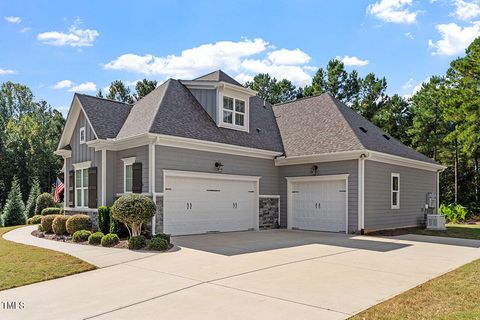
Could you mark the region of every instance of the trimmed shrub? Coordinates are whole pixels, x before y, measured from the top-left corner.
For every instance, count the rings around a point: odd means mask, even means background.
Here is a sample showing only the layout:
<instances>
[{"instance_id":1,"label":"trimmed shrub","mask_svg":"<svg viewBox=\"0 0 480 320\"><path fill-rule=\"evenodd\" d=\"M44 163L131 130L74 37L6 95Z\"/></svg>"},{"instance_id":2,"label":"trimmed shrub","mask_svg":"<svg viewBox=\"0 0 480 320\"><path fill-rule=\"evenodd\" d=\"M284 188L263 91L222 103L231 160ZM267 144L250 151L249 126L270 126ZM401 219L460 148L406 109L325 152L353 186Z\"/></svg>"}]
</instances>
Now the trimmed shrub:
<instances>
[{"instance_id":1,"label":"trimmed shrub","mask_svg":"<svg viewBox=\"0 0 480 320\"><path fill-rule=\"evenodd\" d=\"M55 215L62 214L62 210L60 208L54 207L49 207L47 208L46 208L41 211L41 215Z\"/></svg>"},{"instance_id":2,"label":"trimmed shrub","mask_svg":"<svg viewBox=\"0 0 480 320\"><path fill-rule=\"evenodd\" d=\"M81 230L77 231L73 234L72 239L73 242L84 242L88 240L92 233L90 231L86 230Z\"/></svg>"},{"instance_id":3,"label":"trimmed shrub","mask_svg":"<svg viewBox=\"0 0 480 320\"><path fill-rule=\"evenodd\" d=\"M112 214L110 210L110 222L109 233L114 233L118 235L118 236L122 238L127 237L129 236L129 232L125 225L119 221L112 217Z\"/></svg>"},{"instance_id":4,"label":"trimmed shrub","mask_svg":"<svg viewBox=\"0 0 480 320\"><path fill-rule=\"evenodd\" d=\"M77 231L82 230L91 230L92 228L92 223L91 219L88 215L82 214L77 214L70 216L66 223L66 228L69 234L72 235Z\"/></svg>"},{"instance_id":5,"label":"trimmed shrub","mask_svg":"<svg viewBox=\"0 0 480 320\"><path fill-rule=\"evenodd\" d=\"M97 218L99 230L103 232L104 233L109 233L110 229L110 207L106 206L101 206L99 207L98 208L98 213Z\"/></svg>"},{"instance_id":6,"label":"trimmed shrub","mask_svg":"<svg viewBox=\"0 0 480 320\"><path fill-rule=\"evenodd\" d=\"M111 233L104 235L101 239L101 245L104 247L112 247L118 244L120 241L119 237L115 234L112 234Z\"/></svg>"},{"instance_id":7,"label":"trimmed shrub","mask_svg":"<svg viewBox=\"0 0 480 320\"><path fill-rule=\"evenodd\" d=\"M37 215L42 214L42 210L46 208L50 208L55 207L55 202L54 204L53 196L49 193L42 193L37 197L36 201L35 214Z\"/></svg>"},{"instance_id":8,"label":"trimmed shrub","mask_svg":"<svg viewBox=\"0 0 480 320\"><path fill-rule=\"evenodd\" d=\"M442 204L439 209L439 213L445 216L447 222L457 223L464 222L468 213L468 211L465 207L458 204L453 203L446 205Z\"/></svg>"},{"instance_id":9,"label":"trimmed shrub","mask_svg":"<svg viewBox=\"0 0 480 320\"><path fill-rule=\"evenodd\" d=\"M34 216L35 215L36 201L41 192L40 186L40 182L36 176L33 180L28 199L25 208L24 213L25 217L30 218Z\"/></svg>"},{"instance_id":10,"label":"trimmed shrub","mask_svg":"<svg viewBox=\"0 0 480 320\"><path fill-rule=\"evenodd\" d=\"M92 233L88 238L88 243L91 245L98 245L100 244L102 239L104 236L105 235L101 232L94 232L96 233Z\"/></svg>"},{"instance_id":11,"label":"trimmed shrub","mask_svg":"<svg viewBox=\"0 0 480 320\"><path fill-rule=\"evenodd\" d=\"M38 231L43 232L45 231L43 228L41 224L39 224L37 228Z\"/></svg>"},{"instance_id":12,"label":"trimmed shrub","mask_svg":"<svg viewBox=\"0 0 480 320\"><path fill-rule=\"evenodd\" d=\"M132 250L138 250L146 247L147 243L146 238L142 235L138 235L140 236L135 236L131 237L128 241L128 248Z\"/></svg>"},{"instance_id":13,"label":"trimmed shrub","mask_svg":"<svg viewBox=\"0 0 480 320\"><path fill-rule=\"evenodd\" d=\"M151 239L148 244L148 248L151 250L162 251L164 251L168 249L169 245L166 240L158 237L155 237Z\"/></svg>"},{"instance_id":14,"label":"trimmed shrub","mask_svg":"<svg viewBox=\"0 0 480 320\"><path fill-rule=\"evenodd\" d=\"M34 216L28 219L27 220L27 224L40 224L41 222L42 215L34 215Z\"/></svg>"},{"instance_id":15,"label":"trimmed shrub","mask_svg":"<svg viewBox=\"0 0 480 320\"><path fill-rule=\"evenodd\" d=\"M8 197L5 205L3 209L3 224L5 227L10 226L21 225L26 223L26 218L24 214L25 206L23 202L19 183L17 178L14 177Z\"/></svg>"},{"instance_id":16,"label":"trimmed shrub","mask_svg":"<svg viewBox=\"0 0 480 320\"><path fill-rule=\"evenodd\" d=\"M129 230L130 236L136 236L140 235L143 223L147 222L152 218L156 211L156 206L153 200L144 195L138 194L130 194L128 195L124 195L117 199L111 209L113 218L114 218L125 224Z\"/></svg>"},{"instance_id":17,"label":"trimmed shrub","mask_svg":"<svg viewBox=\"0 0 480 320\"><path fill-rule=\"evenodd\" d=\"M62 215L58 215L53 221L52 225L52 229L55 234L58 235L63 235L67 233L66 226L66 222L69 218L69 216Z\"/></svg>"},{"instance_id":18,"label":"trimmed shrub","mask_svg":"<svg viewBox=\"0 0 480 320\"><path fill-rule=\"evenodd\" d=\"M53 233L52 225L55 218L61 215L45 215L47 216L42 216L41 221L41 225L44 232L49 233Z\"/></svg>"},{"instance_id":19,"label":"trimmed shrub","mask_svg":"<svg viewBox=\"0 0 480 320\"><path fill-rule=\"evenodd\" d=\"M171 243L170 239L170 235L169 234L159 233L155 235L154 238L159 238L164 240L169 244Z\"/></svg>"}]
</instances>

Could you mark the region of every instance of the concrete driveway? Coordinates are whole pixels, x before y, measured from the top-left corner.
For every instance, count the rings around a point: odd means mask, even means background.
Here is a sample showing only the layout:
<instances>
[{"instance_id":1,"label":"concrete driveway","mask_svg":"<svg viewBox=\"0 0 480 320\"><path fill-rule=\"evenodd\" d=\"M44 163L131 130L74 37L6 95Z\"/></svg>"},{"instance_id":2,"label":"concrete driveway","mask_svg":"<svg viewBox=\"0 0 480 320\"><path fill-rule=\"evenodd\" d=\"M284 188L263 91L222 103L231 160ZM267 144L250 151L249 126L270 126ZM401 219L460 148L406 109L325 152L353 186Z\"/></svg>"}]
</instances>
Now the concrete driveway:
<instances>
[{"instance_id":1,"label":"concrete driveway","mask_svg":"<svg viewBox=\"0 0 480 320\"><path fill-rule=\"evenodd\" d=\"M271 231L227 233L177 237L172 240L181 248L168 253L148 256L85 273L0 292L0 301L23 301L26 307L21 310L0 310L0 319L156 319L343 319L404 291L480 257L480 241L452 239L410 235L398 237L385 238L299 231L273 230Z\"/></svg>"}]
</instances>

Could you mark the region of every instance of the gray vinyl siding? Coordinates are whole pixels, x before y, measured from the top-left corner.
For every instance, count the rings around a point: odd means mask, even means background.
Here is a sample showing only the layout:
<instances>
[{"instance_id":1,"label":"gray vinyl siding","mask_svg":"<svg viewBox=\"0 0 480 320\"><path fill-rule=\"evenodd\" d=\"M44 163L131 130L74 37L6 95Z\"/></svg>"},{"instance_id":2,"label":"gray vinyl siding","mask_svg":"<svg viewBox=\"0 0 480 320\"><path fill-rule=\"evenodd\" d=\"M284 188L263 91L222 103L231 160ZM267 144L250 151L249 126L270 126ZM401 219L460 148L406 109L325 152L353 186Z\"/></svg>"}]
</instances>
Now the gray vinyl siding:
<instances>
[{"instance_id":1,"label":"gray vinyl siding","mask_svg":"<svg viewBox=\"0 0 480 320\"><path fill-rule=\"evenodd\" d=\"M142 192L148 193L149 189L148 182L149 164L148 159L148 145L123 150L116 152L116 163L115 167L116 171L115 173L116 181L116 193L124 193L124 164L122 159L132 157L136 157L136 162L142 162Z\"/></svg>"},{"instance_id":2,"label":"gray vinyl siding","mask_svg":"<svg viewBox=\"0 0 480 320\"><path fill-rule=\"evenodd\" d=\"M364 226L366 231L371 230L415 226L423 223L424 215L423 211L426 200L426 194L429 192L436 192L436 172L428 171L367 160L365 163L365 197L364 202L365 217ZM400 174L400 209L391 209L391 173L396 173Z\"/></svg>"},{"instance_id":3,"label":"gray vinyl siding","mask_svg":"<svg viewBox=\"0 0 480 320\"><path fill-rule=\"evenodd\" d=\"M117 171L117 166L112 164L117 164L117 153L119 152L113 151L106 151L107 162L106 171L107 171L106 178L106 205L112 205L116 198L116 180L118 176ZM123 174L123 166L122 168L122 176Z\"/></svg>"},{"instance_id":4,"label":"gray vinyl siding","mask_svg":"<svg viewBox=\"0 0 480 320\"><path fill-rule=\"evenodd\" d=\"M279 194L278 178L279 170L274 164L273 160L223 154L185 149L181 148L167 147L157 145L155 155L155 165L156 177L155 184L156 192L163 192L163 169L200 172L217 173L214 163L218 161L224 165L223 172L218 174L230 174L254 176L261 176L259 184L260 190L260 194L275 195Z\"/></svg>"},{"instance_id":5,"label":"gray vinyl siding","mask_svg":"<svg viewBox=\"0 0 480 320\"><path fill-rule=\"evenodd\" d=\"M68 197L69 179L68 175L70 170L74 170L73 164L89 161L91 161L91 167L97 167L97 202L99 206L101 203L101 188L102 162L101 151L95 151L95 148L88 147L86 143L80 145L80 128L85 126L86 142L97 139L83 112L80 112L72 137L69 144L70 144L72 151L72 157L67 159L67 175L64 179L65 188L64 199L67 207L68 205Z\"/></svg>"},{"instance_id":6,"label":"gray vinyl siding","mask_svg":"<svg viewBox=\"0 0 480 320\"><path fill-rule=\"evenodd\" d=\"M215 89L190 89L191 92L211 117L216 121L217 117L217 94Z\"/></svg>"},{"instance_id":7,"label":"gray vinyl siding","mask_svg":"<svg viewBox=\"0 0 480 320\"><path fill-rule=\"evenodd\" d=\"M317 163L319 175L349 174L348 181L348 218L349 232L357 231L358 227L358 160L349 160L347 161ZM285 177L311 176L311 169L314 163L310 164L283 166L279 167L280 171L279 183L281 191L281 227L287 227L287 181Z\"/></svg>"}]
</instances>

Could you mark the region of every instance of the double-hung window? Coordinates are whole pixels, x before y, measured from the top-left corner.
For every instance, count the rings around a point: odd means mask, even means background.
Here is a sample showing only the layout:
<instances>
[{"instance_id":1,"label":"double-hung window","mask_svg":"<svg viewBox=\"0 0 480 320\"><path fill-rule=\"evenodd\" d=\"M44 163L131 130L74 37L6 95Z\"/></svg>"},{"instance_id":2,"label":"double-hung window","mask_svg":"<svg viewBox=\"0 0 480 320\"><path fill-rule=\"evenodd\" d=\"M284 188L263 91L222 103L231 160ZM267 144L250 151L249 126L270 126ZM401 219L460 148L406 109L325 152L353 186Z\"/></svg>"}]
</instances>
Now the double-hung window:
<instances>
[{"instance_id":1,"label":"double-hung window","mask_svg":"<svg viewBox=\"0 0 480 320\"><path fill-rule=\"evenodd\" d=\"M124 162L124 193L132 193L133 191L133 164L134 164L136 160L135 156L130 158L125 158L121 160Z\"/></svg>"},{"instance_id":2,"label":"double-hung window","mask_svg":"<svg viewBox=\"0 0 480 320\"><path fill-rule=\"evenodd\" d=\"M223 96L223 123L241 127L245 127L246 105L245 101L243 100L226 96Z\"/></svg>"},{"instance_id":3,"label":"double-hung window","mask_svg":"<svg viewBox=\"0 0 480 320\"><path fill-rule=\"evenodd\" d=\"M76 195L75 199L76 203L76 207L83 208L89 207L88 206L88 168L84 169L79 169L75 171L75 179L76 179L75 183Z\"/></svg>"},{"instance_id":4,"label":"double-hung window","mask_svg":"<svg viewBox=\"0 0 480 320\"><path fill-rule=\"evenodd\" d=\"M392 173L391 176L391 209L399 209L400 207L400 174L396 173Z\"/></svg>"}]
</instances>

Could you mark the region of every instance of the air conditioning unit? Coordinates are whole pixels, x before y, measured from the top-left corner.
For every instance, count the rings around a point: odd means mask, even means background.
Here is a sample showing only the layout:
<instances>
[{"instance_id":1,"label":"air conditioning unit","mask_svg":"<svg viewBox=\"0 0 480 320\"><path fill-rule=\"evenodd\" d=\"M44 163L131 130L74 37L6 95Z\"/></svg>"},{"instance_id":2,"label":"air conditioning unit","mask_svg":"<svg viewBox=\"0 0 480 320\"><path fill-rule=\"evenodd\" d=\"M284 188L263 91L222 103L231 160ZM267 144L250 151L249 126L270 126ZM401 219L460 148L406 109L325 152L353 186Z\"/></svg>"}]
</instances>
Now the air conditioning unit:
<instances>
[{"instance_id":1,"label":"air conditioning unit","mask_svg":"<svg viewBox=\"0 0 480 320\"><path fill-rule=\"evenodd\" d=\"M428 214L427 217L427 229L432 230L446 230L445 224L446 222L445 217L444 215Z\"/></svg>"}]
</instances>

